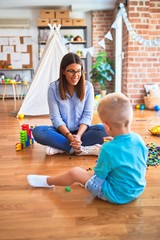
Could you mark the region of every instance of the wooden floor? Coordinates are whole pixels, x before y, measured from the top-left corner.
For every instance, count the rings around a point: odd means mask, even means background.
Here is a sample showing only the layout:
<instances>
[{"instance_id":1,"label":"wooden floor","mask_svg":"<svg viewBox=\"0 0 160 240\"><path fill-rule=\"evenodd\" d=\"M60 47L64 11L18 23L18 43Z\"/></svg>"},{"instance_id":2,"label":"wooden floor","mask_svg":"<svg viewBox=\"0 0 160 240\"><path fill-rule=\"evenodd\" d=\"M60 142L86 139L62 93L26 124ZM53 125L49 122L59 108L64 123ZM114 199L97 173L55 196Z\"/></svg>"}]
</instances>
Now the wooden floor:
<instances>
[{"instance_id":1,"label":"wooden floor","mask_svg":"<svg viewBox=\"0 0 160 240\"><path fill-rule=\"evenodd\" d=\"M9 115L18 109L21 102L10 100L0 101L0 133L1 137L0 152L0 240L7 240L83 240L156 240L160 240L160 167L150 167L147 171L147 186L145 191L139 199L129 204L120 206L111 204L97 199L93 199L85 189L76 184L71 187L71 192L66 192L64 187L56 187L54 190L50 189L34 189L29 186L26 180L26 176L30 173L51 175L62 172L71 167L78 165L85 168L93 167L96 161L96 157L92 156L88 157L80 156L79 157L66 155L46 156L44 147L36 143L32 146L18 152L15 151L15 145L19 140L19 133L21 124L27 123L31 126L45 124L50 124L48 117L25 117L22 121ZM160 146L160 138L151 135L148 129L160 124L160 113L154 111L140 110L135 110L135 115L133 123L133 130L141 135L147 144L153 142ZM98 118L95 114L94 123L99 122Z\"/></svg>"}]
</instances>

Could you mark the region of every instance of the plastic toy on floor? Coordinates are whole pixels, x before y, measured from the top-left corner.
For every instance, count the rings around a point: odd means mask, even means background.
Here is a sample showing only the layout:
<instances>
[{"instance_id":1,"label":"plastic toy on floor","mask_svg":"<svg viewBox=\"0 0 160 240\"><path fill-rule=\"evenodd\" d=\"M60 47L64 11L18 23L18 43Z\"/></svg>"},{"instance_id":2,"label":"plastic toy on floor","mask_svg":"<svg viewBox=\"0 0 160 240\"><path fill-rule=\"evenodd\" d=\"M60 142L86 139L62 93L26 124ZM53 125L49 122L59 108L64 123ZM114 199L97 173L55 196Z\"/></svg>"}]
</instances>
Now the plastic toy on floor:
<instances>
[{"instance_id":1,"label":"plastic toy on floor","mask_svg":"<svg viewBox=\"0 0 160 240\"><path fill-rule=\"evenodd\" d=\"M148 154L147 167L150 166L158 166L160 163L160 146L156 146L156 144L152 143L150 144L145 145L148 147L148 152L149 150Z\"/></svg>"},{"instance_id":2,"label":"plastic toy on floor","mask_svg":"<svg viewBox=\"0 0 160 240\"><path fill-rule=\"evenodd\" d=\"M21 127L21 131L19 132L20 136L20 143L18 143L14 146L16 146L16 151L18 151L22 150L22 149L34 144L34 139L32 135L32 127L28 127L30 126L27 124L22 124Z\"/></svg>"},{"instance_id":3,"label":"plastic toy on floor","mask_svg":"<svg viewBox=\"0 0 160 240\"><path fill-rule=\"evenodd\" d=\"M158 136L160 136L160 126L156 126L154 127L150 130L148 130L152 133L151 134Z\"/></svg>"}]
</instances>

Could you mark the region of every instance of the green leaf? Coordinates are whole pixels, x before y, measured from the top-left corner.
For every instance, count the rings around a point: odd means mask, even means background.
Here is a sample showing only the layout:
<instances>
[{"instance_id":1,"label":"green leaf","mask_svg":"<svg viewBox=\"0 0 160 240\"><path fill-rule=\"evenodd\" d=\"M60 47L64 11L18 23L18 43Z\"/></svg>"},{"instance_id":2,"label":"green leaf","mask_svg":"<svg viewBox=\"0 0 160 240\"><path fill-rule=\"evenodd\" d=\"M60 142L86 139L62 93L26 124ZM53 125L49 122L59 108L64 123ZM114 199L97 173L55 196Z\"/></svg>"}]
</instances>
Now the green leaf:
<instances>
[{"instance_id":1,"label":"green leaf","mask_svg":"<svg viewBox=\"0 0 160 240\"><path fill-rule=\"evenodd\" d=\"M106 81L110 81L112 80L112 76L115 74L113 69L112 66L112 61L108 58L107 57L107 53L105 52L99 52L97 56L96 61L93 63L91 72L90 73L93 80L93 82L99 82L101 86L102 89L102 86L105 90L105 83Z\"/></svg>"}]
</instances>

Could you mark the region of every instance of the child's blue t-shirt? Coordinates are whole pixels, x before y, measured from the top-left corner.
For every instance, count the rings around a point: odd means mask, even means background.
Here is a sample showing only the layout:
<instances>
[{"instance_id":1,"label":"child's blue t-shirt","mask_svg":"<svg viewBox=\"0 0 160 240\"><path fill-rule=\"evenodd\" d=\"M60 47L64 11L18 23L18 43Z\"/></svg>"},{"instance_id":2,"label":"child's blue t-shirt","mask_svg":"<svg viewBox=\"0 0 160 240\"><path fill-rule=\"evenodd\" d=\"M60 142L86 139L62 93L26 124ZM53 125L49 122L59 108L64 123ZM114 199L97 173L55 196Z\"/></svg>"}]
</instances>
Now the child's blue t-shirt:
<instances>
[{"instance_id":1,"label":"child's blue t-shirt","mask_svg":"<svg viewBox=\"0 0 160 240\"><path fill-rule=\"evenodd\" d=\"M100 178L105 179L104 184L102 188L103 189L104 197L110 202L122 204L127 203L139 197L145 188L146 182L145 178L147 157L148 155L148 150L143 140L138 134L134 133L129 134L121 135L115 137L112 141L104 143L101 148L97 163L94 170L96 175Z\"/></svg>"}]
</instances>

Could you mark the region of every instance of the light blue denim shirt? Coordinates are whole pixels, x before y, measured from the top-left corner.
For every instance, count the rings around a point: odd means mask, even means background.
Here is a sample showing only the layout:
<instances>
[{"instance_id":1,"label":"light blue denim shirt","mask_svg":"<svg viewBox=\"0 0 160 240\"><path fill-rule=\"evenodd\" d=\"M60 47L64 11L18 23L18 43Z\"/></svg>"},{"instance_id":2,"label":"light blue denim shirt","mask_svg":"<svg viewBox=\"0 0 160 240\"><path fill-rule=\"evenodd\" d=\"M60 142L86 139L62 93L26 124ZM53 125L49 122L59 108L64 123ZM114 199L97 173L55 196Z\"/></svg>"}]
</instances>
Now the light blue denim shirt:
<instances>
[{"instance_id":1,"label":"light blue denim shirt","mask_svg":"<svg viewBox=\"0 0 160 240\"><path fill-rule=\"evenodd\" d=\"M79 129L80 124L85 124L89 126L91 125L92 117L93 117L94 101L94 92L93 85L88 81L86 81L86 85L85 96L83 100L81 101L77 96L75 92L71 98L67 92L67 96L66 100L62 100L59 93L59 80L56 81L50 84L48 91L48 101L50 114L50 118L52 122L53 127L57 128L56 129L62 125L66 125L67 127L70 131L74 131Z\"/></svg>"}]
</instances>

